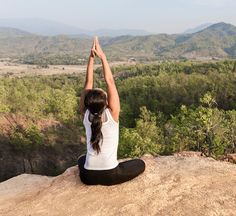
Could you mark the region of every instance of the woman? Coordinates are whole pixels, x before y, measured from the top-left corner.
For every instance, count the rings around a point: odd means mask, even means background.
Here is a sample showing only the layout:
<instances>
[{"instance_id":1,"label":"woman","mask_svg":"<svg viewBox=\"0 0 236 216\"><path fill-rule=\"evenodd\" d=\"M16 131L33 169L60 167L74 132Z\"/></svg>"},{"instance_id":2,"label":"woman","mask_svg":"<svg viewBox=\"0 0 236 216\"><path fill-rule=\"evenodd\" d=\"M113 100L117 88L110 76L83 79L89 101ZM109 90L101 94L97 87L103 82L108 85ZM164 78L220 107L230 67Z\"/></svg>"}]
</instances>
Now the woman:
<instances>
[{"instance_id":1,"label":"woman","mask_svg":"<svg viewBox=\"0 0 236 216\"><path fill-rule=\"evenodd\" d=\"M83 122L86 131L87 149L87 154L79 157L78 162L81 180L84 184L91 185L95 185L99 184L104 185L112 185L121 183L132 179L145 171L145 164L143 160L139 159L135 159L118 163L117 154L119 134L119 122L120 104L119 97L113 77L105 55L101 48L97 37L95 37L91 51L88 63L86 79L84 90L81 95L80 102L80 111L83 118ZM104 77L107 87L107 93L101 89L97 88L93 89L93 65L95 56L99 57L102 63Z\"/></svg>"}]
</instances>

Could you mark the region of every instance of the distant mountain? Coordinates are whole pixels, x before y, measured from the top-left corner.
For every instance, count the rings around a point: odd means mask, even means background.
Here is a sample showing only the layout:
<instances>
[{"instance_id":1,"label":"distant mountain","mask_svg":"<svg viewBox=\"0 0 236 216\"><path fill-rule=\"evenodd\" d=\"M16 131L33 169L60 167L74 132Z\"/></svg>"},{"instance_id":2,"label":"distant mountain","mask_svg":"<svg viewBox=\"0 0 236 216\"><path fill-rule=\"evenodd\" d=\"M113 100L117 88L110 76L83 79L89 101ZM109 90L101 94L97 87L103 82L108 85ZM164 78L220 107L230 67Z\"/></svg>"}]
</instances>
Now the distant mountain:
<instances>
[{"instance_id":1,"label":"distant mountain","mask_svg":"<svg viewBox=\"0 0 236 216\"><path fill-rule=\"evenodd\" d=\"M205 57L209 56L218 57L227 57L236 56L236 52L235 48L236 42L236 27L230 24L222 22L214 24L203 30L193 34L190 34L187 38L181 35L176 38L178 42L173 49L169 49L169 53L177 52L180 55L184 57L190 58L191 56L195 57L199 57L201 56Z\"/></svg>"},{"instance_id":2,"label":"distant mountain","mask_svg":"<svg viewBox=\"0 0 236 216\"><path fill-rule=\"evenodd\" d=\"M100 36L106 36L115 37L124 35L139 36L149 35L152 33L143 30L127 29L120 29L116 30L112 29L98 29L100 30L91 31L90 34L91 36L95 35Z\"/></svg>"},{"instance_id":3,"label":"distant mountain","mask_svg":"<svg viewBox=\"0 0 236 216\"><path fill-rule=\"evenodd\" d=\"M100 40L105 51L110 60L126 60L130 58L134 58L137 60L176 59L185 58L189 59L222 58L232 57L236 58L236 27L230 24L221 22L212 25L198 32L190 34L162 34L139 36L132 36L130 35L114 37L100 37ZM12 31L12 29L8 31L13 32L15 31L16 35L23 35L20 37L10 37L6 38L0 37L0 57L17 57L28 56L38 58L43 56L43 58L57 56L78 56L78 58L85 58L88 56L92 41L92 37L82 36L67 36L63 35L57 36L47 36L33 35L17 30Z\"/></svg>"},{"instance_id":4,"label":"distant mountain","mask_svg":"<svg viewBox=\"0 0 236 216\"><path fill-rule=\"evenodd\" d=\"M62 34L82 34L87 30L82 29L72 26L49 20L38 18L24 18L26 19L20 18L22 19L0 19L0 26L10 27L15 28L21 29L28 32L35 34L47 36L52 36Z\"/></svg>"},{"instance_id":5,"label":"distant mountain","mask_svg":"<svg viewBox=\"0 0 236 216\"><path fill-rule=\"evenodd\" d=\"M70 25L65 24L58 22L53 21L39 18L27 18L25 19L0 19L0 26L15 28L24 30L25 31L35 34L47 36L66 35L75 35L80 36L78 35L96 36L94 35L103 36L109 36L113 37L123 35L145 35L150 34L150 33L143 30L123 29L114 30L112 29L99 29L94 31L90 31L85 29L83 29Z\"/></svg>"},{"instance_id":6,"label":"distant mountain","mask_svg":"<svg viewBox=\"0 0 236 216\"><path fill-rule=\"evenodd\" d=\"M232 35L233 37L236 33L236 27L234 25L222 22L214 24L210 26L205 30L211 31L215 33L218 32L218 34L223 33L225 33L225 35L230 35L228 36ZM221 36L223 35L218 35Z\"/></svg>"},{"instance_id":7,"label":"distant mountain","mask_svg":"<svg viewBox=\"0 0 236 216\"><path fill-rule=\"evenodd\" d=\"M13 28L4 27L0 27L0 38L18 37L22 37L27 36L33 35L29 33L28 32Z\"/></svg>"},{"instance_id":8,"label":"distant mountain","mask_svg":"<svg viewBox=\"0 0 236 216\"><path fill-rule=\"evenodd\" d=\"M185 31L184 30L184 34L190 34L198 32L210 26L211 25L213 24L211 23L204 23L206 24L202 24L196 27L188 29Z\"/></svg>"}]
</instances>

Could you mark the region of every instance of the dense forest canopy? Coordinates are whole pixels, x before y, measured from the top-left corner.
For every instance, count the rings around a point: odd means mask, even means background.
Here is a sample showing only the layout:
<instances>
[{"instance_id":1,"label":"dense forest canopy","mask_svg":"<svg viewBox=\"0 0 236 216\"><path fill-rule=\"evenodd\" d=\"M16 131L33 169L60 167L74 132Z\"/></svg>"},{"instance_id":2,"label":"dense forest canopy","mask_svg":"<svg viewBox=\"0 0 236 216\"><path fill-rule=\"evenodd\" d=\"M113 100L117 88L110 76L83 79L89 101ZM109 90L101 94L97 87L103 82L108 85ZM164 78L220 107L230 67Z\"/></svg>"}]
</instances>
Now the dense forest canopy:
<instances>
[{"instance_id":1,"label":"dense forest canopy","mask_svg":"<svg viewBox=\"0 0 236 216\"><path fill-rule=\"evenodd\" d=\"M168 154L184 150L202 151L205 155L217 158L227 152L234 152L236 145L236 63L232 59L214 63L199 63L187 61L171 63L167 62L160 64L144 64L129 66L119 66L112 68L116 81L121 101L119 158L129 156L133 157L140 156L148 152L154 154ZM1 140L7 140L6 145L12 145L27 152L41 145L53 145L59 142L62 146L71 143L83 143L84 130L78 111L80 93L83 87L85 76L81 75L61 75L15 78L1 78L0 85ZM95 71L95 87L105 88L105 84L102 78L101 67Z\"/></svg>"}]
</instances>

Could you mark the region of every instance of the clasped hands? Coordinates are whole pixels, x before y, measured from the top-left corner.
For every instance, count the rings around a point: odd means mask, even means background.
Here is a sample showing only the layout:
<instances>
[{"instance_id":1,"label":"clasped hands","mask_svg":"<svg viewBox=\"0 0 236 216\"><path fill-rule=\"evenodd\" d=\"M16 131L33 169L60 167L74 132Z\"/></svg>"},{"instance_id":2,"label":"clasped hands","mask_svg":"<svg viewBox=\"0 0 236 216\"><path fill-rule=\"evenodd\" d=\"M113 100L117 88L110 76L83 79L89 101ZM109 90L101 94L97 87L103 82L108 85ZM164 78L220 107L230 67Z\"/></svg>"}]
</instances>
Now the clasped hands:
<instances>
[{"instance_id":1,"label":"clasped hands","mask_svg":"<svg viewBox=\"0 0 236 216\"><path fill-rule=\"evenodd\" d=\"M93 43L90 55L90 57L95 58L95 56L96 56L102 60L105 58L106 58L106 57L99 43L98 38L99 37L94 37Z\"/></svg>"}]
</instances>

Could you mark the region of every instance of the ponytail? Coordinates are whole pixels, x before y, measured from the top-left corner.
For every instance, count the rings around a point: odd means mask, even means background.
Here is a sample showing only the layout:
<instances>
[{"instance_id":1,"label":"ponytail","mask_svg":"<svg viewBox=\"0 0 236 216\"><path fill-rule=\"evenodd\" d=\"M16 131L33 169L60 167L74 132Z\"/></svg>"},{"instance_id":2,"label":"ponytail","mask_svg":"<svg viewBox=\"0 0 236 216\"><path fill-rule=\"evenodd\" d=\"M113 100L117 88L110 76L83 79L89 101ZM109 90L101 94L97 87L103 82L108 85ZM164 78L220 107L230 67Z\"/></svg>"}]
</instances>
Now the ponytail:
<instances>
[{"instance_id":1,"label":"ponytail","mask_svg":"<svg viewBox=\"0 0 236 216\"><path fill-rule=\"evenodd\" d=\"M106 107L106 95L103 91L94 89L93 90L89 90L89 91L85 97L85 101L84 102L85 106L90 112L93 116L91 124L91 137L90 142L92 146L93 149L97 151L98 155L101 150L99 144L100 140L104 139L103 138L103 135L101 130L102 126L102 114Z\"/></svg>"},{"instance_id":2,"label":"ponytail","mask_svg":"<svg viewBox=\"0 0 236 216\"><path fill-rule=\"evenodd\" d=\"M93 149L97 151L98 154L100 151L99 141L103 139L103 135L101 130L102 126L102 124L101 113L99 116L98 113L95 113L93 114L94 116L92 120L91 129L92 133L91 135L91 139L90 141L93 148Z\"/></svg>"}]
</instances>

